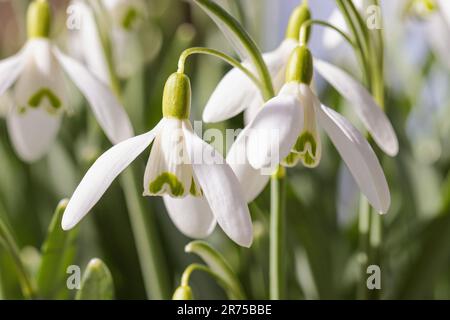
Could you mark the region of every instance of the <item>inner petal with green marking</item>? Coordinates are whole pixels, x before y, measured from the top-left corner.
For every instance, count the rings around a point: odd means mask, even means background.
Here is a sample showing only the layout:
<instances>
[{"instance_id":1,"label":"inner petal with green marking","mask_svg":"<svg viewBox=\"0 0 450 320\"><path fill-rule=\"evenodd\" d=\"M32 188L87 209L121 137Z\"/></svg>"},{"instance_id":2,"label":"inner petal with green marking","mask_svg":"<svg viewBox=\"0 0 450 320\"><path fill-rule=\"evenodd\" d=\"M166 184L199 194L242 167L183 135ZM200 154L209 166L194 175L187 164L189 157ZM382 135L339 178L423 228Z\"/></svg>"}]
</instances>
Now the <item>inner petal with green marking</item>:
<instances>
[{"instance_id":1,"label":"inner petal with green marking","mask_svg":"<svg viewBox=\"0 0 450 320\"><path fill-rule=\"evenodd\" d=\"M45 86L34 93L28 100L28 106L32 108L45 107L46 111L52 114L56 112L61 109L62 105L61 99L59 99L57 95L50 89Z\"/></svg>"},{"instance_id":2,"label":"inner petal with green marking","mask_svg":"<svg viewBox=\"0 0 450 320\"><path fill-rule=\"evenodd\" d=\"M302 162L304 166L309 167L315 167L319 164L320 160L320 153L318 144L321 142L316 138L318 136L308 131L304 131L298 138L296 143L293 149L293 152L298 154L299 158ZM290 160L294 160L296 158L292 156Z\"/></svg>"},{"instance_id":3,"label":"inner petal with green marking","mask_svg":"<svg viewBox=\"0 0 450 320\"><path fill-rule=\"evenodd\" d=\"M187 155L184 134L178 130L181 128L182 121L177 119L165 119L163 127L156 137L152 147L144 178L144 195L168 195L172 197L181 198L190 194L196 196L202 195L201 190L193 175L193 171L192 166L188 160Z\"/></svg>"}]
</instances>

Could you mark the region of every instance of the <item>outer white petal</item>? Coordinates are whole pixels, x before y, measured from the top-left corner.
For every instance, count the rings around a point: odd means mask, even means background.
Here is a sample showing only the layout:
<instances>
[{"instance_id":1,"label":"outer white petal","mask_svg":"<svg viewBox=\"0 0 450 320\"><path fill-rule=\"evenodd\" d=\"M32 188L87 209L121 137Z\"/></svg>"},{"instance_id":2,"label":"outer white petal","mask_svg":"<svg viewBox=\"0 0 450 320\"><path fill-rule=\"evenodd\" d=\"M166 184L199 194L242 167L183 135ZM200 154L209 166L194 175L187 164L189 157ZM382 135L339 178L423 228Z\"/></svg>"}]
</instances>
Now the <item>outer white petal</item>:
<instances>
[{"instance_id":1,"label":"outer white petal","mask_svg":"<svg viewBox=\"0 0 450 320\"><path fill-rule=\"evenodd\" d=\"M10 57L0 61L0 96L4 94L7 89L11 87L11 85L15 82L19 75L22 71L25 65L27 58L27 45L21 51L14 55Z\"/></svg>"},{"instance_id":2,"label":"outer white petal","mask_svg":"<svg viewBox=\"0 0 450 320\"><path fill-rule=\"evenodd\" d=\"M246 154L246 145L248 130L244 129L239 135L228 152L226 160L229 165L232 169L241 184L245 199L249 203L255 199L264 189L270 178L270 174L262 174L261 171L253 168L248 161Z\"/></svg>"},{"instance_id":3,"label":"outer white petal","mask_svg":"<svg viewBox=\"0 0 450 320\"><path fill-rule=\"evenodd\" d=\"M192 238L204 238L211 234L215 227L216 221L206 200L202 197L195 197L188 195L187 197L180 199L167 196L163 196L164 202L169 215L176 227L185 235Z\"/></svg>"},{"instance_id":4,"label":"outer white petal","mask_svg":"<svg viewBox=\"0 0 450 320\"><path fill-rule=\"evenodd\" d=\"M29 108L23 113L19 113L17 108L11 109L6 118L8 131L14 148L21 159L27 162L33 162L41 158L48 152L54 141L58 133L62 119L62 114L49 114L46 110L41 108L35 109Z\"/></svg>"},{"instance_id":5,"label":"outer white petal","mask_svg":"<svg viewBox=\"0 0 450 320\"><path fill-rule=\"evenodd\" d=\"M75 60L67 56L55 47L54 54L61 64L63 68L88 101L100 125L109 139L113 143L117 143L132 136L133 132L129 118L124 109L117 100L107 86L90 73L85 67Z\"/></svg>"},{"instance_id":6,"label":"outer white petal","mask_svg":"<svg viewBox=\"0 0 450 320\"><path fill-rule=\"evenodd\" d=\"M117 176L151 144L160 127L159 123L154 129L146 133L126 140L112 147L99 157L87 172L73 194L64 213L62 221L62 229L68 230L75 226L91 209L98 201Z\"/></svg>"},{"instance_id":7,"label":"outer white petal","mask_svg":"<svg viewBox=\"0 0 450 320\"><path fill-rule=\"evenodd\" d=\"M219 224L226 234L239 245L247 247L251 246L253 235L252 224L247 204L244 198L242 190L238 180L229 166L216 150L193 133L191 129L184 123L184 129L186 140L186 144L189 151L194 173L203 191L204 196ZM207 158L206 154L213 158Z\"/></svg>"},{"instance_id":8,"label":"outer white petal","mask_svg":"<svg viewBox=\"0 0 450 320\"><path fill-rule=\"evenodd\" d=\"M74 11L69 13L82 18L82 27L78 29L75 28L69 32L69 45L71 53L74 57L79 58L85 62L88 68L94 75L107 84L109 80L109 72L105 55L104 54L102 44L94 14L93 9L82 0L72 0L70 6Z\"/></svg>"},{"instance_id":9,"label":"outer white petal","mask_svg":"<svg viewBox=\"0 0 450 320\"><path fill-rule=\"evenodd\" d=\"M236 68L232 68L221 80L212 94L203 112L203 120L206 122L219 122L235 116L245 110L259 110L262 106L264 102L259 89L243 72ZM291 52L297 43L289 39L283 41L277 49L263 55L273 82L276 93L280 89L284 82L285 71L287 62ZM247 62L243 62L245 67L254 72L254 68ZM252 119L253 114L245 115L248 121Z\"/></svg>"},{"instance_id":10,"label":"outer white petal","mask_svg":"<svg viewBox=\"0 0 450 320\"><path fill-rule=\"evenodd\" d=\"M355 128L343 117L332 109L322 105L317 110L320 123L327 133L351 172L363 194L366 196L370 204L381 213L386 213L390 205L390 195L388 185L382 169L378 160L374 152L362 134Z\"/></svg>"},{"instance_id":11,"label":"outer white petal","mask_svg":"<svg viewBox=\"0 0 450 320\"><path fill-rule=\"evenodd\" d=\"M256 169L272 167L280 162L289 154L299 135L302 125L299 121L301 108L299 100L293 96L285 95L279 95L268 101L254 119L248 126L249 129L247 154L250 164Z\"/></svg>"},{"instance_id":12,"label":"outer white petal","mask_svg":"<svg viewBox=\"0 0 450 320\"><path fill-rule=\"evenodd\" d=\"M350 101L356 113L381 149L387 154L394 157L398 152L398 141L394 130L389 120L381 108L379 107L370 94L364 87L345 72L339 68L319 59L314 59L314 65L317 71L344 97Z\"/></svg>"},{"instance_id":13,"label":"outer white petal","mask_svg":"<svg viewBox=\"0 0 450 320\"><path fill-rule=\"evenodd\" d=\"M222 78L210 97L203 112L203 121L210 123L219 122L235 116L250 106L256 107L263 104L263 100L257 87L240 69L233 68Z\"/></svg>"}]
</instances>

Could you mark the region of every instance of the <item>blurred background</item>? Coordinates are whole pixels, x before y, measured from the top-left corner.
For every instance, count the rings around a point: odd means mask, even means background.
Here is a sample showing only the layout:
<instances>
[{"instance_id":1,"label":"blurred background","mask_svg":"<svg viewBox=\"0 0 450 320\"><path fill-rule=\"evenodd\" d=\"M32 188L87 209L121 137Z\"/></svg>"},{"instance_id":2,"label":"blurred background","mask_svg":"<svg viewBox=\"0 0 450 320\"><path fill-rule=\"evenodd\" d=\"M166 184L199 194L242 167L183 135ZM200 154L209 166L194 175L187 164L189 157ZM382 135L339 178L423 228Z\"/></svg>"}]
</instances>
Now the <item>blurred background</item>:
<instances>
[{"instance_id":1,"label":"blurred background","mask_svg":"<svg viewBox=\"0 0 450 320\"><path fill-rule=\"evenodd\" d=\"M381 250L382 290L381 298L450 299L450 182L449 178L450 152L450 56L447 48L441 49L450 37L450 24L433 42L430 35L430 21L435 13L415 14L389 4L396 1L382 0L384 31L386 46L386 111L400 140L400 153L396 158L380 157L391 190L392 202L390 211L382 218L383 230ZM312 170L298 166L288 171L286 254L287 299L354 299L358 297L358 188L327 137L323 137L323 157L319 167ZM7 222L20 248L23 260L30 273L35 272L39 262L39 251L45 239L54 210L59 201L70 196L89 166L109 145L80 94L72 89L70 114L65 119L57 142L45 158L30 165L19 160L12 149L4 121L0 119L0 215ZM118 65L124 97L123 102L137 134L153 127L161 117L161 95L165 80L176 68L179 54L190 46L205 46L235 54L217 27L206 14L189 1L173 0L148 0L143 22L124 43L111 44L124 65ZM117 181L112 186L79 226L77 239L71 245L75 253L74 263L84 268L91 258L99 257L107 264L114 279L115 297L119 299L142 299L146 296L123 194ZM238 275L250 299L268 298L268 243L270 192L267 188L250 207L255 228L255 241L250 250L238 247L217 228L207 240L224 255ZM274 50L282 40L290 13L300 2L292 0L217 0L242 23L263 51ZM183 236L171 222L159 197L149 197L145 199L147 213L155 218L173 291L179 285L181 273L196 258L184 252L184 246L191 240ZM192 82L192 120L201 120L201 113L210 94L229 67L216 59L204 56L191 57L186 71ZM0 2L0 58L4 59L18 51L26 40L26 0L4 1ZM350 72L358 79L362 77L354 54L343 44L330 49L324 44L322 27L313 27L311 48L314 55L337 64ZM0 248L0 299L23 299L12 258ZM66 24L69 1L51 1L54 12L52 38L65 51L77 56L77 48L69 45ZM222 289L207 275L195 274L191 281L195 297L201 299L226 298ZM317 76L315 83L322 101L342 112L358 126L358 121L343 99ZM327 20L336 7L333 0L309 0L313 18ZM213 127L221 129L243 127L241 115ZM148 151L133 166L143 174ZM57 298L71 298L75 293L62 286ZM4 113L6 101L0 97L0 106Z\"/></svg>"}]
</instances>

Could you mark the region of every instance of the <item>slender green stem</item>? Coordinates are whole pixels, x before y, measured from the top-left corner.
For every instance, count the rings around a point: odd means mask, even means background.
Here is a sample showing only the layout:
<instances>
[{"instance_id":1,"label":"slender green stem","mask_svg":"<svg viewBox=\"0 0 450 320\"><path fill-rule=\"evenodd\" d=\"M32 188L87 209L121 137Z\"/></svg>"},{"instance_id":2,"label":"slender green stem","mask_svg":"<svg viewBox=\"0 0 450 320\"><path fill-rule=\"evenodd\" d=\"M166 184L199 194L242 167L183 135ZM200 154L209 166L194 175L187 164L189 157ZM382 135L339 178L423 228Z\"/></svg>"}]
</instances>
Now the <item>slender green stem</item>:
<instances>
[{"instance_id":1,"label":"slender green stem","mask_svg":"<svg viewBox=\"0 0 450 320\"><path fill-rule=\"evenodd\" d=\"M224 289L227 293L229 299L234 300L242 300L246 299L246 298L243 292L235 291L233 286L228 285L227 280L220 275L219 273L215 272L209 267L205 265L195 263L188 266L185 270L182 275L181 282L181 286L189 286L190 277L194 271L200 271L204 272L208 274L216 280Z\"/></svg>"},{"instance_id":2,"label":"slender green stem","mask_svg":"<svg viewBox=\"0 0 450 320\"><path fill-rule=\"evenodd\" d=\"M302 24L300 31L300 37L299 41L301 45L306 43L308 26L309 27L313 25L320 25L331 29L335 31L339 34L354 48L356 48L356 45L353 39L345 32L341 29L330 23L322 20L318 20L312 19L313 20L308 20Z\"/></svg>"},{"instance_id":3,"label":"slender green stem","mask_svg":"<svg viewBox=\"0 0 450 320\"><path fill-rule=\"evenodd\" d=\"M361 33L364 31L357 27L358 18L354 16L354 13L348 5L352 1L336 0L337 5L341 11L347 24L349 27L355 40L355 43L357 48L356 53L362 67L367 84L371 85L370 84L371 79L370 78L370 64L368 60L369 54L368 55L367 45L364 40L365 36Z\"/></svg>"},{"instance_id":4,"label":"slender green stem","mask_svg":"<svg viewBox=\"0 0 450 320\"><path fill-rule=\"evenodd\" d=\"M270 233L271 237L270 246L270 299L275 300L283 299L284 295L284 249L285 235L284 231L285 217L284 213L285 209L285 169L280 166L276 173L273 174L271 178L271 210Z\"/></svg>"},{"instance_id":5,"label":"slender green stem","mask_svg":"<svg viewBox=\"0 0 450 320\"><path fill-rule=\"evenodd\" d=\"M4 247L4 248L10 255L15 265L19 281L21 286L22 292L24 297L28 299L34 299L36 296L35 290L32 284L32 282L21 259L19 249L9 229L4 222L0 218L0 247Z\"/></svg>"},{"instance_id":6,"label":"slender green stem","mask_svg":"<svg viewBox=\"0 0 450 320\"><path fill-rule=\"evenodd\" d=\"M190 55L195 54L201 54L210 55L221 59L230 64L230 65L239 69L254 82L257 87L263 92L264 88L258 78L247 68L237 60L220 51L208 48L200 47L192 47L184 50L180 56L178 63L178 72L183 73L186 60Z\"/></svg>"},{"instance_id":7,"label":"slender green stem","mask_svg":"<svg viewBox=\"0 0 450 320\"><path fill-rule=\"evenodd\" d=\"M148 297L155 299L166 299L170 297L170 279L168 278L165 258L163 255L158 229L154 222L155 220L154 212L150 211L145 205L142 197L138 191L135 176L133 168L129 168L122 173L120 181L125 197L135 242L145 286Z\"/></svg>"}]
</instances>

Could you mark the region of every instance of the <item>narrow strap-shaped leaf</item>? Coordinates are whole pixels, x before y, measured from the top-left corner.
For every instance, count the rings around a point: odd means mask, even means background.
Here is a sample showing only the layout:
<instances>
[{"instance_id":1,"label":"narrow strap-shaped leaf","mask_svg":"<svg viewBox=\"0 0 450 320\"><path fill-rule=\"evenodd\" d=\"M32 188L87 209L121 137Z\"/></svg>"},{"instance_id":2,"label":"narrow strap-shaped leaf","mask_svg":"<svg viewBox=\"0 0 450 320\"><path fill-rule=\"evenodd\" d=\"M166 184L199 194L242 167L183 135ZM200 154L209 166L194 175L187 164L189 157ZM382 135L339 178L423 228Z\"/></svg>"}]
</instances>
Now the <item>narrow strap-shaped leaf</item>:
<instances>
[{"instance_id":1,"label":"narrow strap-shaped leaf","mask_svg":"<svg viewBox=\"0 0 450 320\"><path fill-rule=\"evenodd\" d=\"M238 299L242 299L245 295L241 285L235 273L222 255L207 243L203 241L193 241L186 245L185 252L197 254L201 258L202 258L212 271L214 273L218 274L223 281L226 285L231 290L230 295L234 298Z\"/></svg>"},{"instance_id":2,"label":"narrow strap-shaped leaf","mask_svg":"<svg viewBox=\"0 0 450 320\"><path fill-rule=\"evenodd\" d=\"M68 198L60 201L56 209L48 229L47 237L41 248L41 262L37 274L37 286L40 297L47 298L57 298L65 289L66 268L72 263L75 253L75 240L77 236L76 228L66 232L61 227L61 222L63 214L68 202Z\"/></svg>"},{"instance_id":3,"label":"narrow strap-shaped leaf","mask_svg":"<svg viewBox=\"0 0 450 320\"><path fill-rule=\"evenodd\" d=\"M240 23L225 10L213 1L209 0L192 0L209 15L219 28L238 54L242 60L251 61L256 69L264 86L263 95L266 101L274 96L274 91L270 75L261 53L257 45Z\"/></svg>"},{"instance_id":4,"label":"narrow strap-shaped leaf","mask_svg":"<svg viewBox=\"0 0 450 320\"><path fill-rule=\"evenodd\" d=\"M76 300L112 300L114 297L114 289L112 276L108 268L104 262L97 258L93 258L88 264L82 280L81 287L76 296Z\"/></svg>"}]
</instances>

